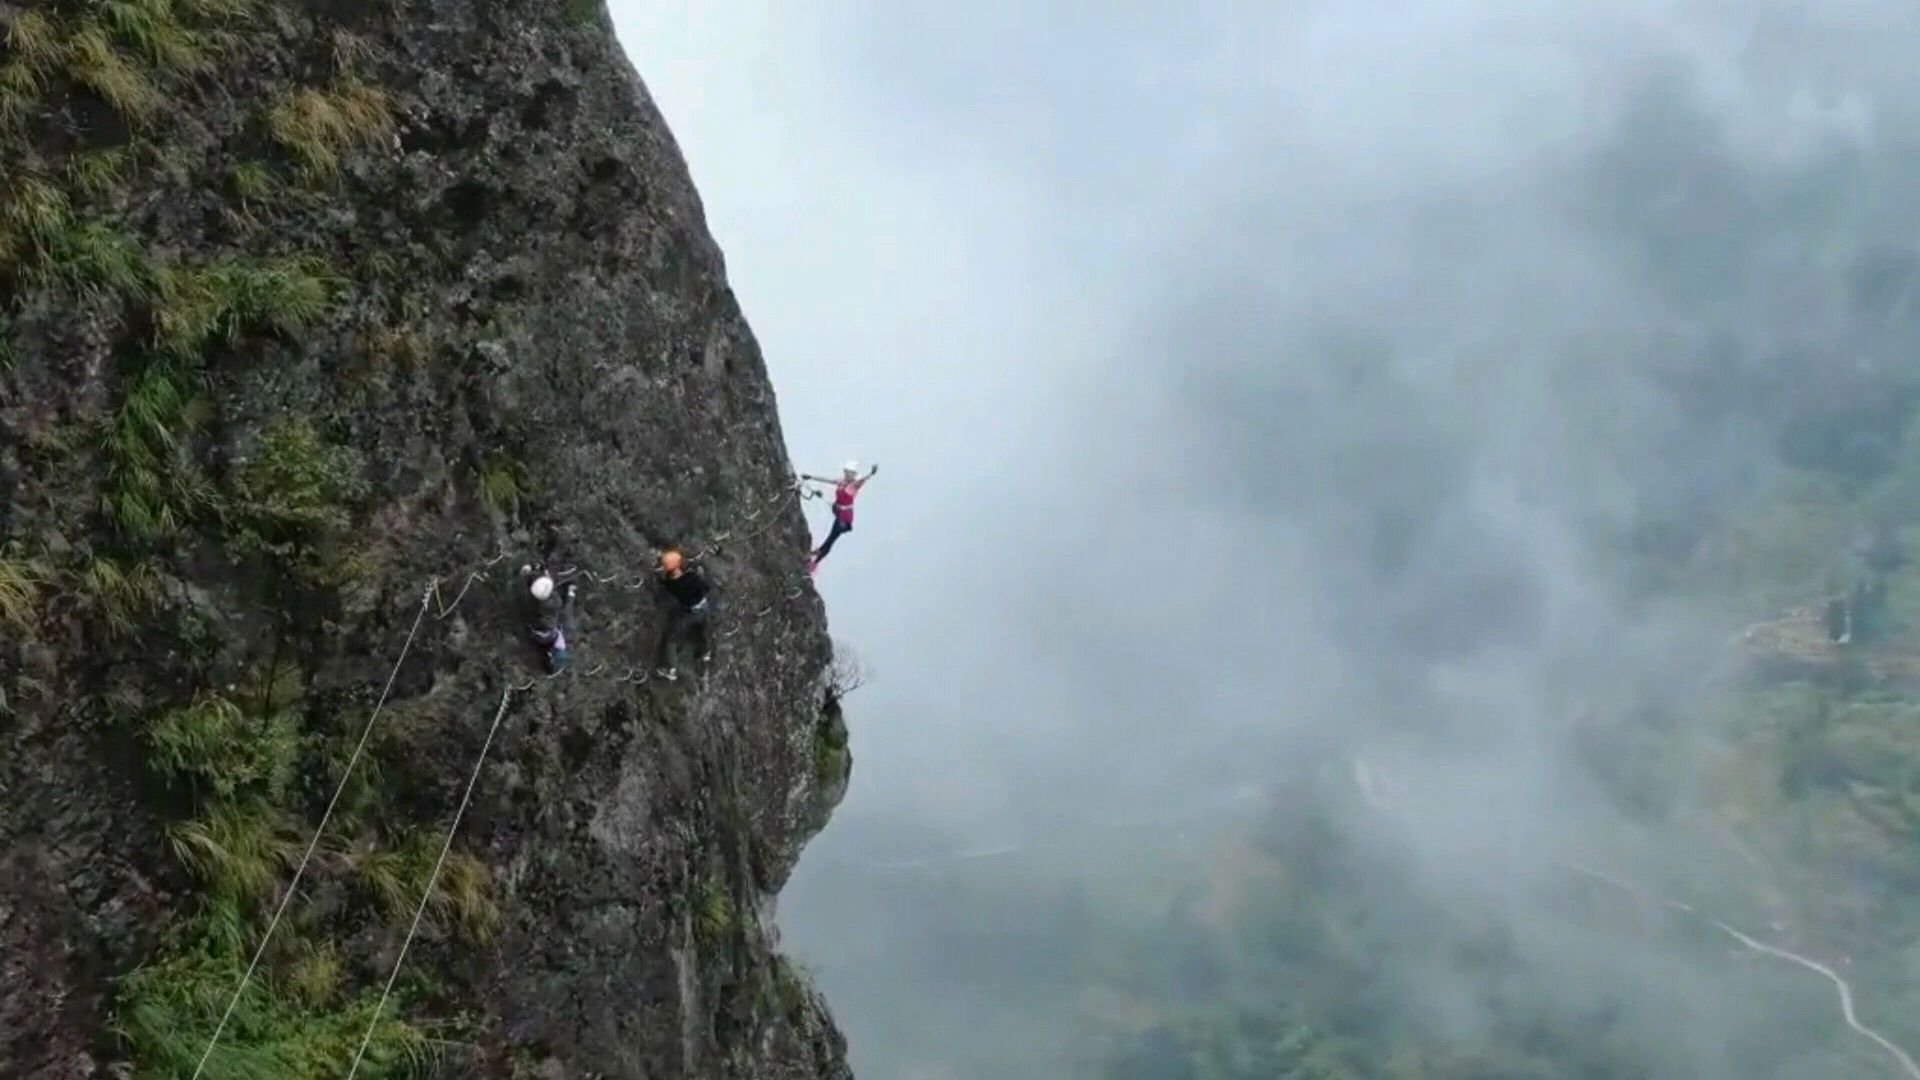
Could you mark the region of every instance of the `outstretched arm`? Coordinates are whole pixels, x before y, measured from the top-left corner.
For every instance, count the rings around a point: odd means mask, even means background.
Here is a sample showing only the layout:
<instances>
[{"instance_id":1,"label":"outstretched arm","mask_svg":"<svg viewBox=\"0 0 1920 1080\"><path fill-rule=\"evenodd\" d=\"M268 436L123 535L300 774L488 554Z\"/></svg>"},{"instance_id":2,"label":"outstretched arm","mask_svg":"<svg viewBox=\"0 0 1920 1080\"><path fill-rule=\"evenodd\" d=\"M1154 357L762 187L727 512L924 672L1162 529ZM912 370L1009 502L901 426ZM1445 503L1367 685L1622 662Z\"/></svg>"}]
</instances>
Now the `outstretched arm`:
<instances>
[{"instance_id":1,"label":"outstretched arm","mask_svg":"<svg viewBox=\"0 0 1920 1080\"><path fill-rule=\"evenodd\" d=\"M877 463L870 468L866 477L859 479L856 483L856 489L861 488L877 474L878 467Z\"/></svg>"}]
</instances>

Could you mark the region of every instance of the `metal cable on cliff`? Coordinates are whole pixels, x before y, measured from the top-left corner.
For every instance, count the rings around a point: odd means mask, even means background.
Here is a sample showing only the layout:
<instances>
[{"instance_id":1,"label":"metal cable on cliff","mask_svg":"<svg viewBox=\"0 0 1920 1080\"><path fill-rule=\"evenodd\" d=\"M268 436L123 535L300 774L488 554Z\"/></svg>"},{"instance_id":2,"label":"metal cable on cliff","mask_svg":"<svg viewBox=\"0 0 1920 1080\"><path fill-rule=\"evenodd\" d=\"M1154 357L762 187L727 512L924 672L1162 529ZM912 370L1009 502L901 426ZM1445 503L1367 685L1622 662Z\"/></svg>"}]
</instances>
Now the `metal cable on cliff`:
<instances>
[{"instance_id":1,"label":"metal cable on cliff","mask_svg":"<svg viewBox=\"0 0 1920 1080\"><path fill-rule=\"evenodd\" d=\"M193 1073L194 1080L200 1077L237 1005L254 974L304 874L395 683L398 673L410 650L426 613L433 591L430 585L422 594L419 608L378 700L344 769L334 792L292 878L286 887L263 936L241 980L230 999Z\"/></svg>"},{"instance_id":2,"label":"metal cable on cliff","mask_svg":"<svg viewBox=\"0 0 1920 1080\"><path fill-rule=\"evenodd\" d=\"M259 965L307 869L382 712L429 609L437 603L434 621L444 621L460 606L475 583L488 579L488 571L509 557L502 551L466 573L461 587L451 601L440 601L440 577L431 578L423 590L417 612L375 705L329 801L249 963L226 1006L193 1073L192 1080L199 1080ZM393 970L367 1031L369 1041L417 929L512 693L529 691L537 682L531 680L505 690L467 789ZM723 544L756 538L780 523L779 505L790 497L802 500L816 496L796 483L747 514L741 525L749 526L766 514L768 523L737 536L727 530L717 534L692 555L696 562L721 550ZM617 584L631 592L647 586L644 576L624 584L621 574L601 575L579 568L569 568L559 576L582 574L598 584ZM614 681L639 685L648 682L652 674L632 666ZM603 662L575 677L597 677L608 667ZM349 1076L356 1072L368 1043L363 1040ZM777 602L762 606L753 616L762 618L773 611ZM794 589L783 597L789 600L799 597L804 589ZM738 627L721 632L722 640L738 634ZM554 672L546 677L555 678L565 672Z\"/></svg>"},{"instance_id":3,"label":"metal cable on cliff","mask_svg":"<svg viewBox=\"0 0 1920 1080\"><path fill-rule=\"evenodd\" d=\"M530 689L534 684L529 682L520 687L510 687L504 690L480 752L471 772L467 786L447 833L440 853L425 885L408 931L352 1063L346 1080L354 1080L403 965L409 947L416 936L431 897L473 793L494 739L515 689Z\"/></svg>"}]
</instances>

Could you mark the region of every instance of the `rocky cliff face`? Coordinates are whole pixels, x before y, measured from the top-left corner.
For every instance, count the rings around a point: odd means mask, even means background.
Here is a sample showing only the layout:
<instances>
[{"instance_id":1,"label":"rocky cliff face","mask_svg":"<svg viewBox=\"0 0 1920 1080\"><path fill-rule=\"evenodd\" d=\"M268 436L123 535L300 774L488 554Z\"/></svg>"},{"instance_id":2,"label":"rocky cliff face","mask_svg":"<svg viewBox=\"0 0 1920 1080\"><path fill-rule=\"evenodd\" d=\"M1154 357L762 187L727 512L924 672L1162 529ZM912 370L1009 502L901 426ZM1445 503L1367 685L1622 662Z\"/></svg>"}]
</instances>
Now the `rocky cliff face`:
<instances>
[{"instance_id":1,"label":"rocky cliff face","mask_svg":"<svg viewBox=\"0 0 1920 1080\"><path fill-rule=\"evenodd\" d=\"M844 789L848 763L837 710L823 694L830 649L820 602L799 571L807 543L767 377L671 137L591 0L0 0L0 863L0 1075L44 1079L191 1076L344 774L339 801L202 1076L340 1077L372 1024L362 1076L846 1077L842 1041L805 979L775 953L770 901ZM646 679L664 611L638 582L666 544L700 553L723 598L714 656L703 678ZM514 615L512 570L533 558L576 571L580 612L570 669L546 679ZM437 881L391 997L376 1019L380 994L428 880ZM432 870L483 746L486 760L442 870Z\"/></svg>"}]
</instances>

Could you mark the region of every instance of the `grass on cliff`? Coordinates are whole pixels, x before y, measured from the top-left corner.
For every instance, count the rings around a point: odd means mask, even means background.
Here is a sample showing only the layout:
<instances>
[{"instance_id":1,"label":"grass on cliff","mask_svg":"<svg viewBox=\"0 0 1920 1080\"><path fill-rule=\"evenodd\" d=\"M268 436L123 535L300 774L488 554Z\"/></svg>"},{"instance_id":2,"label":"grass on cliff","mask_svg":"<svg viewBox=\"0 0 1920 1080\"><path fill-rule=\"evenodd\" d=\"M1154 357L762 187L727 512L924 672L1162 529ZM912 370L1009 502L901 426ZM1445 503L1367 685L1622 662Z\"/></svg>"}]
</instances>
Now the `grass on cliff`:
<instances>
[{"instance_id":1,"label":"grass on cliff","mask_svg":"<svg viewBox=\"0 0 1920 1080\"><path fill-rule=\"evenodd\" d=\"M268 128L273 138L300 161L311 175L326 177L338 172L341 155L354 148L374 148L391 138L395 130L391 101L383 89L352 79L342 79L329 89L303 88L286 95L273 105L267 115Z\"/></svg>"},{"instance_id":2,"label":"grass on cliff","mask_svg":"<svg viewBox=\"0 0 1920 1080\"><path fill-rule=\"evenodd\" d=\"M479 493L484 504L495 511L510 514L517 512L525 490L525 469L519 462L505 452L491 452L483 458L478 470Z\"/></svg>"},{"instance_id":3,"label":"grass on cliff","mask_svg":"<svg viewBox=\"0 0 1920 1080\"><path fill-rule=\"evenodd\" d=\"M316 946L302 946L282 979L254 979L241 997L201 1076L205 1080L337 1080L347 1069L376 1008L378 995L365 991L348 1001L340 1001L338 960ZM122 981L115 1030L141 1067L136 1076L159 1078L191 1078L244 970L246 954L202 941L187 944L162 961L136 970ZM422 1029L400 1021L390 1007L375 1028L360 1075L383 1080L427 1074L435 1058L435 1044Z\"/></svg>"},{"instance_id":4,"label":"grass on cliff","mask_svg":"<svg viewBox=\"0 0 1920 1080\"><path fill-rule=\"evenodd\" d=\"M708 878L701 883L697 901L696 916L697 927L702 937L711 942L719 941L734 933L739 927L738 914L733 900L722 883L716 879Z\"/></svg>"},{"instance_id":5,"label":"grass on cliff","mask_svg":"<svg viewBox=\"0 0 1920 1080\"><path fill-rule=\"evenodd\" d=\"M403 922L412 918L445 839L439 832L417 831L396 848L369 852L353 861L360 878L390 919ZM489 941L498 926L500 913L492 898L492 875L484 863L466 854L449 852L427 905L426 918L435 926L456 928L473 941Z\"/></svg>"},{"instance_id":6,"label":"grass on cliff","mask_svg":"<svg viewBox=\"0 0 1920 1080\"><path fill-rule=\"evenodd\" d=\"M161 111L167 99L156 81L139 65L117 49L107 28L99 25L86 25L74 32L66 43L66 70L74 80L92 90L124 116L137 123L149 122Z\"/></svg>"},{"instance_id":7,"label":"grass on cliff","mask_svg":"<svg viewBox=\"0 0 1920 1080\"><path fill-rule=\"evenodd\" d=\"M126 566L111 558L95 557L87 562L75 575L75 592L84 610L100 619L110 635L117 638L132 635L150 614L158 610L165 602L165 578L155 564L145 561Z\"/></svg>"},{"instance_id":8,"label":"grass on cliff","mask_svg":"<svg viewBox=\"0 0 1920 1080\"><path fill-rule=\"evenodd\" d=\"M39 595L46 576L37 562L10 552L0 556L0 623L21 635L31 635L37 622Z\"/></svg>"},{"instance_id":9,"label":"grass on cliff","mask_svg":"<svg viewBox=\"0 0 1920 1080\"><path fill-rule=\"evenodd\" d=\"M325 314L339 285L323 263L309 258L252 262L231 259L203 267L170 267L158 272L153 344L159 351L186 360L195 360L211 344L234 340L247 330L260 327L289 337L309 328Z\"/></svg>"},{"instance_id":10,"label":"grass on cliff","mask_svg":"<svg viewBox=\"0 0 1920 1080\"><path fill-rule=\"evenodd\" d=\"M301 752L301 731L296 717L288 710L253 716L223 696L204 693L187 706L165 714L149 731L153 765L168 778L184 778L226 799L254 789L269 799L279 799L291 785Z\"/></svg>"},{"instance_id":11,"label":"grass on cliff","mask_svg":"<svg viewBox=\"0 0 1920 1080\"><path fill-rule=\"evenodd\" d=\"M290 664L265 665L245 680L247 700L259 697L256 709L243 708L238 699L204 693L188 706L163 713L149 728L152 767L166 776L190 778L202 804L199 814L166 830L172 853L200 884L192 910L175 918L153 960L122 979L113 1012L114 1025L139 1077L191 1077L265 928L267 917L306 847L310 823L282 809L314 744L302 735L294 710L303 690L301 673ZM201 1076L215 1080L319 1080L338 1077L351 1061L376 1007L378 979L366 977L357 993L349 990L356 976L334 943L350 924L338 910L317 926L297 904L289 910ZM387 889L411 908L438 852L439 836L421 833L392 851L366 845L358 858L323 845L306 878L311 887L346 868L388 876ZM429 1073L439 1044L421 1026L401 1020L400 1008L424 985L417 972L401 984L399 999L378 1024L360 1075L389 1079ZM463 856L449 858L429 910L464 931L488 933L498 917L485 864ZM381 917L398 915L389 904Z\"/></svg>"},{"instance_id":12,"label":"grass on cliff","mask_svg":"<svg viewBox=\"0 0 1920 1080\"><path fill-rule=\"evenodd\" d=\"M173 855L207 885L214 896L228 898L238 904L263 897L292 869L301 852L300 836L286 816L267 803L258 800L215 804L199 817L171 824L166 832Z\"/></svg>"}]
</instances>

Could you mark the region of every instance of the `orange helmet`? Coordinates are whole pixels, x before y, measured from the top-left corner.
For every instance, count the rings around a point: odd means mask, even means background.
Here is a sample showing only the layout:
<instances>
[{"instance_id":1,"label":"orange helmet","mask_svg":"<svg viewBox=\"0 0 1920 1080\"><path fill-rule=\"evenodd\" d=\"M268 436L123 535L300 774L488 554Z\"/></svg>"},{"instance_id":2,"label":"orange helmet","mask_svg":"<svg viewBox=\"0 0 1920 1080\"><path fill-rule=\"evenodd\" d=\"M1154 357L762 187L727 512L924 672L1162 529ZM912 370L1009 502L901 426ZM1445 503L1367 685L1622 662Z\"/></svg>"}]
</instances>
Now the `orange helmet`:
<instances>
[{"instance_id":1,"label":"orange helmet","mask_svg":"<svg viewBox=\"0 0 1920 1080\"><path fill-rule=\"evenodd\" d=\"M676 550L667 550L660 557L662 569L669 572L679 570L683 562L683 558L680 552Z\"/></svg>"}]
</instances>

